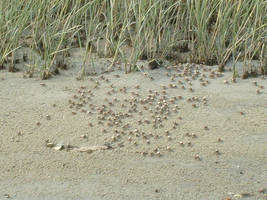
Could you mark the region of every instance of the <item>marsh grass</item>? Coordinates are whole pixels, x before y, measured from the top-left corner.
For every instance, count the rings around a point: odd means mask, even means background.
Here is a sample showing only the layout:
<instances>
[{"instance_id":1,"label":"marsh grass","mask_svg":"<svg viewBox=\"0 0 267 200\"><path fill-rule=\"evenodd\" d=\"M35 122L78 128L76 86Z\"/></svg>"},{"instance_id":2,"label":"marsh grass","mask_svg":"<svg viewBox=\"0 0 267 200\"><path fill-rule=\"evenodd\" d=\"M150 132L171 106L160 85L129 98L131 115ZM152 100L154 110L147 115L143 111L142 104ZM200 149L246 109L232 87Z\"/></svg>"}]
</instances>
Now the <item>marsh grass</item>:
<instances>
[{"instance_id":1,"label":"marsh grass","mask_svg":"<svg viewBox=\"0 0 267 200\"><path fill-rule=\"evenodd\" d=\"M151 60L156 59L170 59L176 62L186 62L181 57L185 51L190 55L186 61L211 65L219 64L219 71L224 71L224 66L229 59L245 61L244 72L253 73L256 69L249 64L251 59L259 59L261 63L261 73L267 73L266 65L267 55L266 51L267 31L267 2L263 0L207 0L199 1L167 0L169 1L155 0L151 1L147 0L92 0L88 1L64 0L12 0L0 2L0 67L9 66L9 71L15 71L15 59L17 50L23 47L27 47L38 53L43 61L34 65L39 71L43 79L49 78L55 69L57 61L64 63L64 57L69 49L75 47L85 48L84 60L81 71L83 77L85 73L85 61L93 52L105 57L112 57L112 61L108 69L112 68L117 61L125 62L125 72L130 72L136 66L136 62L141 59ZM104 42L104 49L100 49L100 44Z\"/></svg>"}]
</instances>

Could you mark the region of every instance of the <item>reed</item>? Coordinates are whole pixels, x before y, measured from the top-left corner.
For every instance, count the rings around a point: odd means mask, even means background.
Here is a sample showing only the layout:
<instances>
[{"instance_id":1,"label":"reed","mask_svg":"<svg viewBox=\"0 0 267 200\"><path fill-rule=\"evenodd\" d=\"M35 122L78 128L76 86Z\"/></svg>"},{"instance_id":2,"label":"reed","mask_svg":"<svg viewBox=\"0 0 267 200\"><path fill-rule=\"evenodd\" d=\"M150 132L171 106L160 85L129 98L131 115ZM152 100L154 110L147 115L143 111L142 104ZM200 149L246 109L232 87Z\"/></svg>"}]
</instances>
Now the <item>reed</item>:
<instances>
[{"instance_id":1,"label":"reed","mask_svg":"<svg viewBox=\"0 0 267 200\"><path fill-rule=\"evenodd\" d=\"M58 59L64 60L64 54L71 48L76 47L85 48L84 61L93 53L103 56L113 58L110 68L119 60L126 63L125 71L130 72L139 59L170 59L177 62L185 62L181 56L186 51L189 57L186 62L201 63L209 65L218 65L220 71L224 71L224 66L229 59L246 61L246 63L253 59L258 59L262 63L261 71L266 74L267 8L267 2L263 0L237 0L205 0L201 1L195 0L191 1L173 0L166 1L158 0L149 1L145 0L92 0L88 1L62 0L13 0L9 1L1 1L0 8L0 63L2 67L9 66L9 71L15 71L14 57L19 49L23 47L29 48L40 56L42 61L36 64L43 80L50 77ZM244 71L252 72L252 67L248 64L244 67ZM85 71L85 63L80 71ZM99 47L104 43L104 48Z\"/></svg>"}]
</instances>

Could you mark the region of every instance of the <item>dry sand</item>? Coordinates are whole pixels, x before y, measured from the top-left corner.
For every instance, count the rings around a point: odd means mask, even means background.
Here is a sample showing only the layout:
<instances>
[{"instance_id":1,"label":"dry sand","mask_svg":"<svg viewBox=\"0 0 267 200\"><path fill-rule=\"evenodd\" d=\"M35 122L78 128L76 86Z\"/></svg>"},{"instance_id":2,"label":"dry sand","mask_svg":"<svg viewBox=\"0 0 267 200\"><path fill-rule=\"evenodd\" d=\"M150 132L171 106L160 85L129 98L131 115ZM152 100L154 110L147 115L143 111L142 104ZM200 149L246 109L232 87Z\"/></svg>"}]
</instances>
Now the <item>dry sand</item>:
<instances>
[{"instance_id":1,"label":"dry sand","mask_svg":"<svg viewBox=\"0 0 267 200\"><path fill-rule=\"evenodd\" d=\"M14 73L0 71L0 175L0 199L54 199L58 200L79 199L115 199L191 199L252 199L263 200L267 198L267 80L259 78L244 80L237 79L237 83L231 83L231 72L225 72L222 77L213 79L208 77L210 73L200 70L201 74L206 74L210 84L201 87L199 80L190 80L192 86L182 77L176 77L172 82L170 77L179 73L174 70L158 69L147 72L155 79L151 81L140 72L126 74L117 70L103 75L109 82L102 80L100 75L86 78L82 81L76 81L77 69L72 68L44 82L38 78L22 79L22 72ZM105 145L112 148L88 152L74 151L81 147L89 147L96 145ZM47 140L53 144L64 144L62 151L47 146ZM150 96L150 103L141 104L140 100ZM105 114L98 114L101 105L106 105L106 111L101 111ZM256 91L259 86L264 86L259 95ZM76 109L77 104L85 100L81 108ZM175 84L178 88L169 88L169 84ZM126 94L121 91L124 86L128 89ZM68 144L77 148L67 150ZM180 79L186 89L181 89ZM171 101L172 97L177 97L173 104ZM157 116L154 127L153 116ZM96 80L100 83L96 89ZM229 85L223 82L228 79ZM252 83L257 81L257 87ZM161 87L167 86L166 91ZM115 90L113 94L111 84ZM73 101L75 105L70 108ZM171 76L166 76L167 71ZM203 97L208 100L203 102ZM122 128L127 123L128 127ZM140 89L135 88L139 84ZM110 106L108 102L115 104ZM191 86L194 91L190 91Z\"/></svg>"}]
</instances>

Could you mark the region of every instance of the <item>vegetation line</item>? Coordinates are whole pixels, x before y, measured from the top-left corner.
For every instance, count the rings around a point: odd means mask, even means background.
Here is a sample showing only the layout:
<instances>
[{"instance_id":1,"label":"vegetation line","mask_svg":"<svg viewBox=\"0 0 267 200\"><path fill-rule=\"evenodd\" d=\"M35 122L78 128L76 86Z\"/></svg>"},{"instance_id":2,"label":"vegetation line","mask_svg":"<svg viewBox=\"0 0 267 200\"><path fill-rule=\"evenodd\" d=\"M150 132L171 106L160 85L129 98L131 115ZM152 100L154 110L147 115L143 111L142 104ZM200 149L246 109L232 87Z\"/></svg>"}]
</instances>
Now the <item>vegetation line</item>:
<instances>
[{"instance_id":1,"label":"vegetation line","mask_svg":"<svg viewBox=\"0 0 267 200\"><path fill-rule=\"evenodd\" d=\"M253 59L259 60L261 64L259 71L265 74L267 73L266 49L267 37L267 0L257 0L238 1L230 0L194 0L190 1L176 0L170 0L166 1L158 0L151 1L147 0L92 0L88 1L64 0L31 1L27 0L0 1L0 69L7 68L11 71L16 71L15 65L16 53L20 48L27 48L37 53L42 58L42 62L35 60L34 64L26 63L24 68L30 67L35 70L39 70L43 79L49 78L57 63L63 63L69 49L77 47L85 49L85 58L89 54L95 53L99 56L109 57L113 58L110 68L118 61L126 62L125 72L130 72L136 66L136 62L141 59L166 59L178 62L185 62L200 63L210 65L219 65L222 72L227 61L231 58L237 61L234 54L239 55L238 60L249 62ZM253 71L248 66L244 66L244 71ZM104 43L105 49L100 49L100 43ZM130 49L130 55L125 50L126 48ZM85 71L85 64L81 71Z\"/></svg>"}]
</instances>

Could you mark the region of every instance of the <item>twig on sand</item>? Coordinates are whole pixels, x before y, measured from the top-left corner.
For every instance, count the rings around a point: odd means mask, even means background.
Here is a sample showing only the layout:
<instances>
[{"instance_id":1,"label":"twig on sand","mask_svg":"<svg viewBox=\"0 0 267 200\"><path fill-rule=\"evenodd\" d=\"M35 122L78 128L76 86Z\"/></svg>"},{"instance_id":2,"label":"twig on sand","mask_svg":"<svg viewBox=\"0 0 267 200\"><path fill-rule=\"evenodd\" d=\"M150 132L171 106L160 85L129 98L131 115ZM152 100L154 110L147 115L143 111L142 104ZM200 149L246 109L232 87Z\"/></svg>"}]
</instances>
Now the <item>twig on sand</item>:
<instances>
[{"instance_id":1,"label":"twig on sand","mask_svg":"<svg viewBox=\"0 0 267 200\"><path fill-rule=\"evenodd\" d=\"M91 153L95 151L102 150L106 150L110 148L111 147L107 146L103 145L104 146L87 146L76 148L75 148L71 151L78 152L82 152Z\"/></svg>"}]
</instances>

